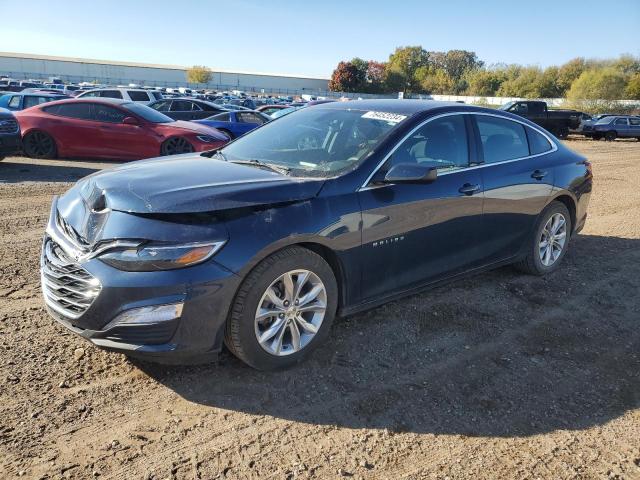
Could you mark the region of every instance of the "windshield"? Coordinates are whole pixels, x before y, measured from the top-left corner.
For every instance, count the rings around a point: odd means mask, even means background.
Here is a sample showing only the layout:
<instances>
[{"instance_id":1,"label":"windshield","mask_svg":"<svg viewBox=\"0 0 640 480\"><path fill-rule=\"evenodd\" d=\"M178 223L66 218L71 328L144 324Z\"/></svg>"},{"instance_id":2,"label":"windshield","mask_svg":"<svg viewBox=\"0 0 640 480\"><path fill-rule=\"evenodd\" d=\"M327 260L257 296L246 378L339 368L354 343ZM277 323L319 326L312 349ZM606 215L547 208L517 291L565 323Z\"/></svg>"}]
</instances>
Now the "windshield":
<instances>
[{"instance_id":1,"label":"windshield","mask_svg":"<svg viewBox=\"0 0 640 480\"><path fill-rule=\"evenodd\" d=\"M500 107L499 108L500 110L504 110L506 111L516 103L517 102L512 101L504 104Z\"/></svg>"},{"instance_id":2,"label":"windshield","mask_svg":"<svg viewBox=\"0 0 640 480\"><path fill-rule=\"evenodd\" d=\"M173 119L154 109L143 104L137 103L127 103L121 106L141 117L147 121L154 123L167 123L174 122Z\"/></svg>"},{"instance_id":3,"label":"windshield","mask_svg":"<svg viewBox=\"0 0 640 480\"><path fill-rule=\"evenodd\" d=\"M238 139L226 147L222 151L229 161L256 161L273 164L290 169L292 175L329 177L354 168L370 154L375 147L406 116L389 113L346 109L315 108L311 107L299 110L269 123Z\"/></svg>"}]
</instances>

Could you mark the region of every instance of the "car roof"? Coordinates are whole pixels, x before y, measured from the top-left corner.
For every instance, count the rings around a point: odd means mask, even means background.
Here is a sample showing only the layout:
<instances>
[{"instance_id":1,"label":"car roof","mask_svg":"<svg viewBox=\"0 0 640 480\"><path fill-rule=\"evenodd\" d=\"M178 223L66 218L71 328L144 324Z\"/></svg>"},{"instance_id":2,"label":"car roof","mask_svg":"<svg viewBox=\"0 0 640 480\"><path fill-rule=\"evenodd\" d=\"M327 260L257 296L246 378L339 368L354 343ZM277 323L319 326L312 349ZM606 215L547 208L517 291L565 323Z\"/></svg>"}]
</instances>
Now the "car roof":
<instances>
[{"instance_id":1,"label":"car roof","mask_svg":"<svg viewBox=\"0 0 640 480\"><path fill-rule=\"evenodd\" d=\"M348 110L349 109L367 111L380 111L408 115L412 115L420 112L424 112L444 107L465 107L465 104L454 102L446 102L430 100L398 99L373 99L369 100L357 100L341 102L331 102L314 105L313 108L336 109ZM472 107L467 105L468 109Z\"/></svg>"},{"instance_id":2,"label":"car roof","mask_svg":"<svg viewBox=\"0 0 640 480\"><path fill-rule=\"evenodd\" d=\"M30 91L32 92L7 92L13 94L11 95L26 96L31 96L48 97L65 99L70 98L66 95L61 93L45 92L36 92Z\"/></svg>"},{"instance_id":3,"label":"car roof","mask_svg":"<svg viewBox=\"0 0 640 480\"><path fill-rule=\"evenodd\" d=\"M82 103L98 103L114 105L118 106L122 105L136 103L129 100L108 98L98 97L85 97L79 98L70 98L44 104L40 104L44 106L49 106L55 104Z\"/></svg>"}]
</instances>

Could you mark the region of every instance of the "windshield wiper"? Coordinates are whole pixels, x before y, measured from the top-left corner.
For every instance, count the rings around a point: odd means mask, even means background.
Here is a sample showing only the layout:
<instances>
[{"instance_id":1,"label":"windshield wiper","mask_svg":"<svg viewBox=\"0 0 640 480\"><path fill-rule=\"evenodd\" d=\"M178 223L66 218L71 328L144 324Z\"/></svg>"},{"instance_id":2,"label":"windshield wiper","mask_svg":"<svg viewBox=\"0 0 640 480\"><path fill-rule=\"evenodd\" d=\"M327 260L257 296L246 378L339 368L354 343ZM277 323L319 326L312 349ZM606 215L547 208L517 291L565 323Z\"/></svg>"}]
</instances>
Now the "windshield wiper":
<instances>
[{"instance_id":1,"label":"windshield wiper","mask_svg":"<svg viewBox=\"0 0 640 480\"><path fill-rule=\"evenodd\" d=\"M206 157L211 158L215 156L219 156L222 160L227 161L227 159L224 153L223 153L219 150L211 150L201 153L201 156L205 156Z\"/></svg>"},{"instance_id":2,"label":"windshield wiper","mask_svg":"<svg viewBox=\"0 0 640 480\"><path fill-rule=\"evenodd\" d=\"M255 166L261 168L267 169L272 171L278 173L285 175L289 175L291 170L290 168L274 164L264 162L254 159L249 160L233 160L229 162L237 164Z\"/></svg>"}]
</instances>

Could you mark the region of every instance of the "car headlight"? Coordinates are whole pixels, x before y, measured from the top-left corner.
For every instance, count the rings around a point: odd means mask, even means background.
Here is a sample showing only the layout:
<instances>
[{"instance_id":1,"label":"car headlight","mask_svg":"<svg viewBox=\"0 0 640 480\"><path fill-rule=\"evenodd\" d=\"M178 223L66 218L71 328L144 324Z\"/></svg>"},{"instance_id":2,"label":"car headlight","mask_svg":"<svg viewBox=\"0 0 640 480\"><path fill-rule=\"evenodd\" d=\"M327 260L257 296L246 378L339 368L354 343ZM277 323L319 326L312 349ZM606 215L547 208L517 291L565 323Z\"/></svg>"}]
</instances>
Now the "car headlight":
<instances>
[{"instance_id":1,"label":"car headlight","mask_svg":"<svg viewBox=\"0 0 640 480\"><path fill-rule=\"evenodd\" d=\"M196 138L201 141L205 143L212 143L218 141L220 141L213 137L205 135L198 135Z\"/></svg>"},{"instance_id":2,"label":"car headlight","mask_svg":"<svg viewBox=\"0 0 640 480\"><path fill-rule=\"evenodd\" d=\"M226 241L204 243L194 243L175 245L149 245L138 248L133 248L122 250L111 251L100 256L99 259L109 265L121 270L142 272L151 271L179 269L201 263L210 258L222 248Z\"/></svg>"}]
</instances>

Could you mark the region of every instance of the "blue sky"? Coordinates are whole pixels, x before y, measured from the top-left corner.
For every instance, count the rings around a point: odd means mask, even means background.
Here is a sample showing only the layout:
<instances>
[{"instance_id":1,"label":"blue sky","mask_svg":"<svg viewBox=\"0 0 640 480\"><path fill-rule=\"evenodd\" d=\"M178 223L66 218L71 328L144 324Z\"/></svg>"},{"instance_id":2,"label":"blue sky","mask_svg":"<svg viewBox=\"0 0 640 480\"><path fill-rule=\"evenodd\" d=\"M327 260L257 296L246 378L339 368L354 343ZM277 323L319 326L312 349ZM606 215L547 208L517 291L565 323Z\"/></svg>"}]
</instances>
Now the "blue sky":
<instances>
[{"instance_id":1,"label":"blue sky","mask_svg":"<svg viewBox=\"0 0 640 480\"><path fill-rule=\"evenodd\" d=\"M109 0L101 2L67 0L63 2L0 0L0 50L4 51L140 62L184 65L203 64L215 68L262 72L288 73L328 77L339 60L355 57L384 61L397 45L421 45L428 50L466 49L475 51L487 63L501 62L545 66L561 63L576 56L603 58L629 53L640 56L640 0L634 0L528 0L364 1L317 0L313 1L257 0L198 1L190 0Z\"/></svg>"}]
</instances>

